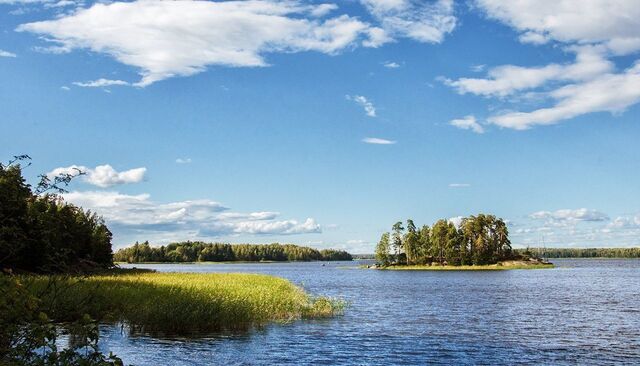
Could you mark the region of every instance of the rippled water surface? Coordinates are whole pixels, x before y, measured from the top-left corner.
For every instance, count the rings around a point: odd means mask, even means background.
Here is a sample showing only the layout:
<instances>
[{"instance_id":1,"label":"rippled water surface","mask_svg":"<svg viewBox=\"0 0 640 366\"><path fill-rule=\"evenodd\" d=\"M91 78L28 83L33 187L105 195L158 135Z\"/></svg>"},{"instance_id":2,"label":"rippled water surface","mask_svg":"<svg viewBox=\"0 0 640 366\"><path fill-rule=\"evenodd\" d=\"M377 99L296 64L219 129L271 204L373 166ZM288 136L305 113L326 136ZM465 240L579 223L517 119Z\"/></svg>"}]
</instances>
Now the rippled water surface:
<instances>
[{"instance_id":1,"label":"rippled water surface","mask_svg":"<svg viewBox=\"0 0 640 366\"><path fill-rule=\"evenodd\" d=\"M263 364L275 365L290 364L530 364L640 364L640 260L570 260L553 260L556 269L471 272L444 272L386 271L355 269L357 262L320 263L238 264L136 265L163 271L196 272L242 272L272 274L286 278L302 286L310 293L344 298L351 303L344 316L329 320L296 322L291 324L274 324L245 333L212 335L195 339L163 339L147 336L131 336L115 327L103 327L101 348L113 351L126 362L138 365Z\"/></svg>"}]
</instances>

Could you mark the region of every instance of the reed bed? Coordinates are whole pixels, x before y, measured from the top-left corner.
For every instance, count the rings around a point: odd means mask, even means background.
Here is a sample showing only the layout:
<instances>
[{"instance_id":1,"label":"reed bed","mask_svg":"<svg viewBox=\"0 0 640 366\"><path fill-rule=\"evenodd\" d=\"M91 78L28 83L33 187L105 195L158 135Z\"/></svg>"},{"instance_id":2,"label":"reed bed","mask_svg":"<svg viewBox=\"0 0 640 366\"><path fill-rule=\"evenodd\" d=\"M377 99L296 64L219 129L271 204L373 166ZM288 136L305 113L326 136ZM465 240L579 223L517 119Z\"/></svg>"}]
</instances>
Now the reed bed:
<instances>
[{"instance_id":1,"label":"reed bed","mask_svg":"<svg viewBox=\"0 0 640 366\"><path fill-rule=\"evenodd\" d=\"M209 331L229 329L242 329L272 321L285 322L306 318L317 318L330 317L342 313L346 303L339 300L323 297L312 297L287 280L271 276L252 274L203 274L181 273L126 273L97 275L86 277L54 276L39 276L25 279L28 288L41 299L42 308L56 321L72 321L85 314L104 322L121 322L145 331L180 333L198 331Z\"/></svg>"}]
</instances>

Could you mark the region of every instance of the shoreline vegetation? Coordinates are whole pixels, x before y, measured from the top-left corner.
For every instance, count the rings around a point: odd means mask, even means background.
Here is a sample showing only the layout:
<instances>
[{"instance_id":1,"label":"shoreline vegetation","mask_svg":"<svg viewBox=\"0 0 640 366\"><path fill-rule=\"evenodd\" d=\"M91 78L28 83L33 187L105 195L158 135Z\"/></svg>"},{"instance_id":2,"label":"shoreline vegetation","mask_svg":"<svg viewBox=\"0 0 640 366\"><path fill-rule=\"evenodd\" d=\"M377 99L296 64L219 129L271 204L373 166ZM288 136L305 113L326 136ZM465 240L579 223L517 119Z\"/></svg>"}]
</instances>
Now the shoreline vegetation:
<instances>
[{"instance_id":1,"label":"shoreline vegetation","mask_svg":"<svg viewBox=\"0 0 640 366\"><path fill-rule=\"evenodd\" d=\"M504 261L493 264L479 265L439 265L435 264L429 265L425 264L421 265L391 265L386 267L366 266L366 268L371 268L383 270L390 270L401 271L405 270L410 271L486 271L526 269L548 269L555 268L554 264L552 263L536 260L530 260L526 261L522 260L516 261Z\"/></svg>"},{"instance_id":2,"label":"shoreline vegetation","mask_svg":"<svg viewBox=\"0 0 640 366\"><path fill-rule=\"evenodd\" d=\"M631 247L627 248L538 248L516 249L515 251L519 253L529 253L534 254L538 257L549 258L615 258L621 259L630 258L640 258L640 247Z\"/></svg>"},{"instance_id":3,"label":"shoreline vegetation","mask_svg":"<svg viewBox=\"0 0 640 366\"><path fill-rule=\"evenodd\" d=\"M165 246L152 246L147 242L141 243L137 242L132 246L118 250L113 256L115 262L138 263L189 263L218 262L222 263L243 262L247 263L258 262L283 262L306 261L349 261L354 258L347 252L342 250L326 249L318 250L313 248L291 244L281 244L277 243L267 244L240 244L193 242L187 241L185 242L172 243Z\"/></svg>"},{"instance_id":4,"label":"shoreline vegetation","mask_svg":"<svg viewBox=\"0 0 640 366\"><path fill-rule=\"evenodd\" d=\"M85 314L102 323L122 323L141 332L155 332L182 335L198 332L229 330L243 330L270 322L288 322L300 319L310 319L330 317L341 314L346 305L343 301L326 297L312 297L301 288L282 278L267 275L235 273L231 274L161 273L138 269L132 270L114 270L90 276L22 276L23 285L33 294L42 294L39 298L43 307L48 309L48 316L55 322L69 322Z\"/></svg>"},{"instance_id":5,"label":"shoreline vegetation","mask_svg":"<svg viewBox=\"0 0 640 366\"><path fill-rule=\"evenodd\" d=\"M377 263L372 268L388 270L492 270L552 268L553 265L533 255L528 251L521 253L512 250L507 225L503 220L493 215L479 214L463 218L457 225L449 220L439 220L431 227L424 225L419 230L411 219L407 220L405 229L402 222L397 222L393 225L391 233L383 233L377 245L375 256Z\"/></svg>"}]
</instances>

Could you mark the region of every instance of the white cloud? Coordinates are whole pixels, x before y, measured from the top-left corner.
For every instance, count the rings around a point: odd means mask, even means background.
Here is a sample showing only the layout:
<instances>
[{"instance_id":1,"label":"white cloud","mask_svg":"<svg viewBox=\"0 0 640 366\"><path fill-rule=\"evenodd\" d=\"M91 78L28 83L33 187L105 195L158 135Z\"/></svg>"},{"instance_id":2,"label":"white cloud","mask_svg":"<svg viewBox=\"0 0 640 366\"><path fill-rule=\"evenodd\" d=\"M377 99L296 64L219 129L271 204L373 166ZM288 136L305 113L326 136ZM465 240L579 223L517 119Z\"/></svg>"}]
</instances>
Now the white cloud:
<instances>
[{"instance_id":1,"label":"white cloud","mask_svg":"<svg viewBox=\"0 0 640 366\"><path fill-rule=\"evenodd\" d=\"M439 0L435 1L417 0L361 0L361 2L374 18L378 20L389 38L403 37L426 43L439 43L443 41L445 35L453 31L456 25L456 18L454 14L454 0Z\"/></svg>"},{"instance_id":2,"label":"white cloud","mask_svg":"<svg viewBox=\"0 0 640 366\"><path fill-rule=\"evenodd\" d=\"M206 199L165 203L158 203L151 200L149 194L130 195L109 191L91 191L77 192L63 194L65 200L93 211L104 217L107 223L113 230L118 241L122 237L133 238L133 240L144 240L152 238L171 238L175 240L184 240L194 238L208 238L235 235L287 235L313 233L321 233L321 227L311 217L303 221L291 220L278 220L279 213L267 211L244 213L227 212L229 209L218 202Z\"/></svg>"},{"instance_id":3,"label":"white cloud","mask_svg":"<svg viewBox=\"0 0 640 366\"><path fill-rule=\"evenodd\" d=\"M607 229L611 230L613 228L619 229L622 228L636 228L640 229L640 214L633 216L619 216L617 217L609 223Z\"/></svg>"},{"instance_id":4,"label":"white cloud","mask_svg":"<svg viewBox=\"0 0 640 366\"><path fill-rule=\"evenodd\" d=\"M10 52L0 49L0 57L5 57L14 58L18 56L14 53Z\"/></svg>"},{"instance_id":5,"label":"white cloud","mask_svg":"<svg viewBox=\"0 0 640 366\"><path fill-rule=\"evenodd\" d=\"M57 168L46 174L49 178L62 174L69 174L76 176L81 172L85 173L81 178L86 182L93 185L104 188L120 184L137 183L142 181L146 173L146 168L142 167L119 172L109 165L101 165L94 168L90 168L83 166L71 165L73 166Z\"/></svg>"},{"instance_id":6,"label":"white cloud","mask_svg":"<svg viewBox=\"0 0 640 366\"><path fill-rule=\"evenodd\" d=\"M535 32L529 31L520 35L519 38L520 42L524 43L528 43L536 45L546 44L549 40L549 38L543 34L542 34Z\"/></svg>"},{"instance_id":7,"label":"white cloud","mask_svg":"<svg viewBox=\"0 0 640 366\"><path fill-rule=\"evenodd\" d=\"M278 212L263 211L261 212L255 212L247 214L243 213L237 213L231 212L218 215L217 218L221 219L230 220L256 221L261 220L272 220L281 214Z\"/></svg>"},{"instance_id":8,"label":"white cloud","mask_svg":"<svg viewBox=\"0 0 640 366\"><path fill-rule=\"evenodd\" d=\"M345 96L347 100L353 101L359 105L363 108L367 116L372 117L376 117L376 109L372 102L365 97L360 95L347 95Z\"/></svg>"},{"instance_id":9,"label":"white cloud","mask_svg":"<svg viewBox=\"0 0 640 366\"><path fill-rule=\"evenodd\" d=\"M600 43L606 45L610 50L622 54L626 54L640 50L640 7L637 0L581 0L578 7L574 0L476 0L477 4L486 12L489 17L499 20L522 32L521 40L526 42L541 43L545 40L554 40L559 42L573 44Z\"/></svg>"},{"instance_id":10,"label":"white cloud","mask_svg":"<svg viewBox=\"0 0 640 366\"><path fill-rule=\"evenodd\" d=\"M178 164L190 164L192 161L192 159L190 158L177 158L175 162Z\"/></svg>"},{"instance_id":11,"label":"white cloud","mask_svg":"<svg viewBox=\"0 0 640 366\"><path fill-rule=\"evenodd\" d=\"M458 228L459 228L462 223L462 220L465 218L462 216L456 216L448 219L448 221Z\"/></svg>"},{"instance_id":12,"label":"white cloud","mask_svg":"<svg viewBox=\"0 0 640 366\"><path fill-rule=\"evenodd\" d=\"M312 16L317 17L322 17L333 11L338 9L338 6L335 4L324 3L326 4L319 4L312 9L310 13Z\"/></svg>"},{"instance_id":13,"label":"white cloud","mask_svg":"<svg viewBox=\"0 0 640 366\"><path fill-rule=\"evenodd\" d=\"M388 61L383 64L384 67L393 69L400 68L401 66L399 63L390 61Z\"/></svg>"},{"instance_id":14,"label":"white cloud","mask_svg":"<svg viewBox=\"0 0 640 366\"><path fill-rule=\"evenodd\" d=\"M637 246L640 235L640 214L618 216L613 220L609 220L609 216L597 210L581 209L569 209L553 211L540 211L529 215L528 219L517 224L509 223L513 243L517 247L524 247L529 246L538 247L544 244L548 247L616 247ZM512 231L513 226L518 228Z\"/></svg>"},{"instance_id":15,"label":"white cloud","mask_svg":"<svg viewBox=\"0 0 640 366\"><path fill-rule=\"evenodd\" d=\"M466 188L471 186L470 184L466 183L450 183L448 186L451 188Z\"/></svg>"},{"instance_id":16,"label":"white cloud","mask_svg":"<svg viewBox=\"0 0 640 366\"><path fill-rule=\"evenodd\" d=\"M463 118L459 119L450 120L449 124L460 129L470 130L476 133L480 134L484 133L484 129L476 120L475 116L469 115Z\"/></svg>"},{"instance_id":17,"label":"white cloud","mask_svg":"<svg viewBox=\"0 0 640 366\"><path fill-rule=\"evenodd\" d=\"M605 58L600 47L580 47L569 49L577 54L575 63L563 65L557 64L551 64L540 67L525 67L510 65L499 66L491 69L487 72L488 78L461 78L457 80L444 79L445 83L454 88L461 94L471 93L488 97L504 97L519 91L531 89L542 86L546 83L553 80L576 81L589 80L612 71L614 67L612 63Z\"/></svg>"},{"instance_id":18,"label":"white cloud","mask_svg":"<svg viewBox=\"0 0 640 366\"><path fill-rule=\"evenodd\" d=\"M86 9L80 9L69 15L64 15L56 19L25 24L18 27L17 31L27 31L41 35L45 40L53 42L62 50L85 49L110 55L121 63L139 68L143 79L133 85L144 87L157 81L176 76L188 76L201 72L211 65L238 67L268 66L263 55L273 52L289 52L314 51L331 54L359 45L375 47L385 41L383 31L348 15L341 15L330 18L318 18L336 8L330 5L304 5L296 1L259 0L214 2L208 1L169 1L147 0L130 2L97 3Z\"/></svg>"},{"instance_id":19,"label":"white cloud","mask_svg":"<svg viewBox=\"0 0 640 366\"><path fill-rule=\"evenodd\" d=\"M50 1L42 1L45 3L44 7L47 8L63 8L65 7L78 5L79 4L75 1L67 0L61 0L56 2Z\"/></svg>"},{"instance_id":20,"label":"white cloud","mask_svg":"<svg viewBox=\"0 0 640 366\"><path fill-rule=\"evenodd\" d=\"M64 91L70 91L70 88L67 86L61 86L60 89Z\"/></svg>"},{"instance_id":21,"label":"white cloud","mask_svg":"<svg viewBox=\"0 0 640 366\"><path fill-rule=\"evenodd\" d=\"M251 234L255 235L264 234L268 234L273 235L278 234L282 235L310 233L317 233L321 232L320 226L312 218L308 218L303 222L299 222L295 220L273 221L268 222L254 221L245 221L230 225L234 234Z\"/></svg>"},{"instance_id":22,"label":"white cloud","mask_svg":"<svg viewBox=\"0 0 640 366\"><path fill-rule=\"evenodd\" d=\"M367 137L363 139L362 138L362 142L369 144L385 145L389 145L396 144L396 141L379 138L371 137Z\"/></svg>"},{"instance_id":23,"label":"white cloud","mask_svg":"<svg viewBox=\"0 0 640 366\"><path fill-rule=\"evenodd\" d=\"M578 209L562 209L551 212L552 211L541 211L535 212L529 215L530 218L538 220L546 220L550 222L568 222L587 221L591 222L608 221L609 217L604 213L591 209L582 208Z\"/></svg>"},{"instance_id":24,"label":"white cloud","mask_svg":"<svg viewBox=\"0 0 640 366\"><path fill-rule=\"evenodd\" d=\"M611 58L617 55L631 55L640 51L640 8L636 0L584 0L577 7L573 0L476 0L476 4L491 18L498 20L514 28L519 34L519 41L536 46L549 43L559 44L562 49L576 55L573 63L555 63L531 67L504 65L489 69L486 78L460 78L455 80L443 79L445 83L461 94L469 93L492 98L512 97L510 102L529 100L528 96L535 95L541 102L553 104L528 111L521 111L516 107L489 117L487 121L502 127L523 130L536 125L549 125L590 113L599 112L619 113L640 101L639 63L620 72L616 70Z\"/></svg>"},{"instance_id":25,"label":"white cloud","mask_svg":"<svg viewBox=\"0 0 640 366\"><path fill-rule=\"evenodd\" d=\"M550 92L549 96L555 100L556 104L550 107L538 109L530 112L511 112L496 115L488 118L489 122L499 126L521 130L537 125L546 125L553 124L588 113L597 112L603 112L620 113L630 106L640 102L640 61L632 67L621 73L608 73L587 82L567 85Z\"/></svg>"},{"instance_id":26,"label":"white cloud","mask_svg":"<svg viewBox=\"0 0 640 366\"><path fill-rule=\"evenodd\" d=\"M74 85L82 87L90 87L95 88L113 86L125 86L130 85L128 82L120 80L112 80L101 78L93 81L83 82L73 82L73 86Z\"/></svg>"}]
</instances>

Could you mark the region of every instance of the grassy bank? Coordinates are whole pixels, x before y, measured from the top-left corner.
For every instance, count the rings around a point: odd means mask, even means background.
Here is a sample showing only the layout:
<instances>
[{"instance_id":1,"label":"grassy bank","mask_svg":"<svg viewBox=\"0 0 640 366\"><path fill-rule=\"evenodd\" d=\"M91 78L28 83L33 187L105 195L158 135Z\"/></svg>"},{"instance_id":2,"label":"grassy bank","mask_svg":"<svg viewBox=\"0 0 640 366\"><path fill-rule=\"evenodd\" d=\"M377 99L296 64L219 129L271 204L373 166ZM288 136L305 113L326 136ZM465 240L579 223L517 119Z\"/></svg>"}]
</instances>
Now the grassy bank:
<instances>
[{"instance_id":1,"label":"grassy bank","mask_svg":"<svg viewBox=\"0 0 640 366\"><path fill-rule=\"evenodd\" d=\"M380 268L378 269L387 270L406 270L429 271L485 271L504 270L527 269L547 269L554 268L554 265L550 263L545 264L537 262L531 263L524 261L509 261L496 264L486 265L467 265L459 266L443 265L445 266L437 265L397 265Z\"/></svg>"},{"instance_id":2,"label":"grassy bank","mask_svg":"<svg viewBox=\"0 0 640 366\"><path fill-rule=\"evenodd\" d=\"M145 273L129 271L122 274L97 275L88 277L41 276L24 278L24 282L32 292L42 299L43 305L50 317L57 321L71 321L86 313L98 320L109 322L122 321L146 331L173 332L177 333L184 332L229 329L241 329L271 321L289 321L304 318L329 317L340 313L344 306L342 302L322 297L314 298L306 294L303 290L284 279L264 275L240 274Z\"/></svg>"}]
</instances>

